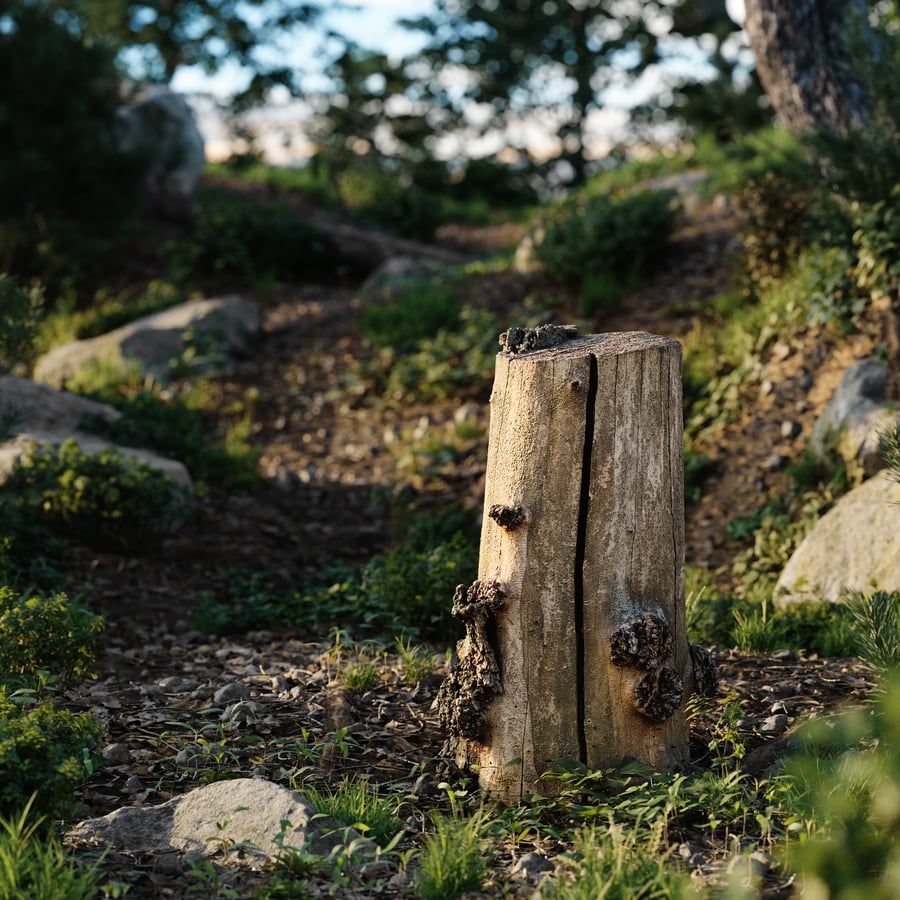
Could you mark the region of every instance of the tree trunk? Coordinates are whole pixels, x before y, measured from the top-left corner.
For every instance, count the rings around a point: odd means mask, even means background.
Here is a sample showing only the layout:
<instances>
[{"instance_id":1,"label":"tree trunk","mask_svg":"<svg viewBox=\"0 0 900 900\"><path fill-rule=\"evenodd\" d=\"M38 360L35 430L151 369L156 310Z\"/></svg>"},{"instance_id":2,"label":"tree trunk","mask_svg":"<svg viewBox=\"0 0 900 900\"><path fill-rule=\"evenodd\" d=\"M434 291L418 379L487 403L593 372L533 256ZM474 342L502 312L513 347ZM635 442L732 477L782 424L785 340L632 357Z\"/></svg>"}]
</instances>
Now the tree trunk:
<instances>
[{"instance_id":1,"label":"tree trunk","mask_svg":"<svg viewBox=\"0 0 900 900\"><path fill-rule=\"evenodd\" d=\"M866 120L863 88L845 69L848 59L843 38L845 15L854 6L867 15L867 6L864 0L745 0L746 19L744 24L753 51L760 80L781 120L796 137L819 125L829 125L845 130Z\"/></svg>"},{"instance_id":2,"label":"tree trunk","mask_svg":"<svg viewBox=\"0 0 900 900\"><path fill-rule=\"evenodd\" d=\"M457 590L453 611L466 623L466 637L457 647L458 663L440 690L438 707L459 765L478 767L480 787L502 801L515 802L532 793L553 794L553 783L539 780L556 759L571 759L596 769L618 758L633 757L659 769L678 766L688 760L688 737L683 708L686 693L695 687L693 657L699 657L702 683L709 689L712 672L708 654L690 649L686 640L683 586L683 472L680 344L642 332L572 338L573 329L545 326L536 330L510 329L496 363L478 580Z\"/></svg>"}]
</instances>

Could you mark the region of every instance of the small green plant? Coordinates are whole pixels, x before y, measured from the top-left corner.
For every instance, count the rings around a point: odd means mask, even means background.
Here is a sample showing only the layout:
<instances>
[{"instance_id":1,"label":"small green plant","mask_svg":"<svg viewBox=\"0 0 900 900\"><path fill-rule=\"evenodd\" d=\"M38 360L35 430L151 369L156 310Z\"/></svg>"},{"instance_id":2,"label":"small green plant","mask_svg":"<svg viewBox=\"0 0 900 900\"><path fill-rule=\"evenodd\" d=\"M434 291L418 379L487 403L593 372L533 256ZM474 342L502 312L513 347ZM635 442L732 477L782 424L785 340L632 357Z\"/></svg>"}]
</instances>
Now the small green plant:
<instances>
[{"instance_id":1,"label":"small green plant","mask_svg":"<svg viewBox=\"0 0 900 900\"><path fill-rule=\"evenodd\" d=\"M94 900L99 889L99 864L81 866L65 852L57 835L46 830L44 818L33 816L33 798L29 798L22 808L8 817L0 818L0 898L28 898L32 900Z\"/></svg>"},{"instance_id":2,"label":"small green plant","mask_svg":"<svg viewBox=\"0 0 900 900\"><path fill-rule=\"evenodd\" d=\"M460 302L448 288L433 281L421 280L405 285L394 298L382 303L374 302L364 308L360 324L361 331L374 347L389 347L398 355L409 352L415 348L419 342L433 337L441 329L453 330L457 328L460 318Z\"/></svg>"},{"instance_id":3,"label":"small green plant","mask_svg":"<svg viewBox=\"0 0 900 900\"><path fill-rule=\"evenodd\" d=\"M488 821L487 813L480 809L465 819L455 806L452 815L437 813L432 816L432 830L425 836L420 857L420 868L416 878L417 895L424 900L454 900L468 892L476 892L482 889L485 881L488 861L484 854L484 836Z\"/></svg>"},{"instance_id":4,"label":"small green plant","mask_svg":"<svg viewBox=\"0 0 900 900\"><path fill-rule=\"evenodd\" d=\"M22 288L17 280L0 272L0 309L4 313L0 318L0 374L10 371L15 365L25 362L30 356L36 335L44 303L43 291L36 287L28 289Z\"/></svg>"},{"instance_id":5,"label":"small green plant","mask_svg":"<svg viewBox=\"0 0 900 900\"><path fill-rule=\"evenodd\" d=\"M30 800L34 810L51 818L61 818L71 814L75 808L74 789L93 769L93 755L101 743L102 732L89 714L73 715L46 702L34 704L34 695L17 693L10 695L0 685L0 816L14 815L26 807Z\"/></svg>"},{"instance_id":6,"label":"small green plant","mask_svg":"<svg viewBox=\"0 0 900 900\"><path fill-rule=\"evenodd\" d=\"M629 827L611 820L604 828L593 825L580 830L573 838L574 852L564 856L564 872L544 886L539 895L546 900L630 900L635 897L653 900L676 900L693 896L689 879L667 864L667 854L661 851L665 823L661 820L649 828L638 825Z\"/></svg>"},{"instance_id":7,"label":"small green plant","mask_svg":"<svg viewBox=\"0 0 900 900\"><path fill-rule=\"evenodd\" d=\"M378 667L372 662L363 658L359 658L348 663L341 674L346 685L352 690L365 692L377 686L380 680Z\"/></svg>"},{"instance_id":8,"label":"small green plant","mask_svg":"<svg viewBox=\"0 0 900 900\"><path fill-rule=\"evenodd\" d=\"M536 244L536 255L553 278L581 286L585 311L589 314L615 301L622 292L633 287L666 246L677 212L674 192L644 190L617 197L598 196L564 205L550 215L542 225L543 234Z\"/></svg>"},{"instance_id":9,"label":"small green plant","mask_svg":"<svg viewBox=\"0 0 900 900\"><path fill-rule=\"evenodd\" d=\"M186 504L183 491L162 472L146 464L129 461L121 451L111 447L92 455L85 454L72 438L57 447L34 445L15 465L3 488L15 498L15 506L28 520L50 532L101 548L138 551L157 544L168 530L185 514Z\"/></svg>"},{"instance_id":10,"label":"small green plant","mask_svg":"<svg viewBox=\"0 0 900 900\"><path fill-rule=\"evenodd\" d=\"M880 446L882 457L889 475L896 480L900 482L900 421L892 427L888 429L881 435Z\"/></svg>"},{"instance_id":11,"label":"small green plant","mask_svg":"<svg viewBox=\"0 0 900 900\"><path fill-rule=\"evenodd\" d=\"M438 663L433 653L421 645L413 644L411 640L398 637L394 642L402 662L407 683L414 685L433 674L436 670Z\"/></svg>"},{"instance_id":12,"label":"small green plant","mask_svg":"<svg viewBox=\"0 0 900 900\"><path fill-rule=\"evenodd\" d=\"M867 594L860 591L854 591L846 598L857 635L859 655L875 673L884 676L900 668L900 592L876 591Z\"/></svg>"},{"instance_id":13,"label":"small green plant","mask_svg":"<svg viewBox=\"0 0 900 900\"><path fill-rule=\"evenodd\" d=\"M0 684L32 683L41 670L51 672L63 685L89 677L93 674L104 623L102 617L94 615L79 602L63 593L52 595L21 595L9 587L0 587Z\"/></svg>"},{"instance_id":14,"label":"small green plant","mask_svg":"<svg viewBox=\"0 0 900 900\"><path fill-rule=\"evenodd\" d=\"M398 804L396 800L382 796L377 788L363 778L345 779L336 789L306 790L305 796L319 812L358 830L382 847L388 846L402 829L404 825L397 815Z\"/></svg>"}]
</instances>

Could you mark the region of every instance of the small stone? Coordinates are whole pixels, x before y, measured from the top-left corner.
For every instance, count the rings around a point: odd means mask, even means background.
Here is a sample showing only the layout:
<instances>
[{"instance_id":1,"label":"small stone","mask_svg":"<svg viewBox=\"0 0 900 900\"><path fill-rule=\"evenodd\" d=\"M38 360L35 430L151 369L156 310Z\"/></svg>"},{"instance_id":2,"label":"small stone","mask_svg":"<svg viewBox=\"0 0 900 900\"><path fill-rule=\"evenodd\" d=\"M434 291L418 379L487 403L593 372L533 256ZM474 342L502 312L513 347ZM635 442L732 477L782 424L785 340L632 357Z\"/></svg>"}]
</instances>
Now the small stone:
<instances>
[{"instance_id":1,"label":"small stone","mask_svg":"<svg viewBox=\"0 0 900 900\"><path fill-rule=\"evenodd\" d=\"M780 431L783 439L788 440L792 440L800 434L802 430L801 424L795 420L787 420L782 422Z\"/></svg>"},{"instance_id":2,"label":"small stone","mask_svg":"<svg viewBox=\"0 0 900 900\"><path fill-rule=\"evenodd\" d=\"M239 724L252 723L258 720L263 711L263 705L257 702L248 700L241 700L227 707L220 716L220 721L227 722L230 724Z\"/></svg>"},{"instance_id":3,"label":"small stone","mask_svg":"<svg viewBox=\"0 0 900 900\"><path fill-rule=\"evenodd\" d=\"M771 380L765 379L760 385L759 393L761 397L766 397L770 395L774 392L775 388L774 384Z\"/></svg>"},{"instance_id":4,"label":"small stone","mask_svg":"<svg viewBox=\"0 0 900 900\"><path fill-rule=\"evenodd\" d=\"M761 851L757 850L748 855L741 855L733 857L728 863L727 870L730 873L737 871L746 874L746 881L751 883L764 877L773 867L774 863L773 859Z\"/></svg>"},{"instance_id":5,"label":"small stone","mask_svg":"<svg viewBox=\"0 0 900 900\"><path fill-rule=\"evenodd\" d=\"M760 734L778 735L787 730L788 724L788 717L783 714L776 714L768 717L764 720L759 729Z\"/></svg>"},{"instance_id":6,"label":"small stone","mask_svg":"<svg viewBox=\"0 0 900 900\"><path fill-rule=\"evenodd\" d=\"M524 880L532 884L536 884L540 881L543 874L554 870L555 866L548 858L539 853L529 852L520 857L509 869L509 876L514 879Z\"/></svg>"},{"instance_id":7,"label":"small stone","mask_svg":"<svg viewBox=\"0 0 900 900\"><path fill-rule=\"evenodd\" d=\"M807 391L813 386L814 382L813 376L807 372L800 378L799 383L800 388Z\"/></svg>"},{"instance_id":8,"label":"small stone","mask_svg":"<svg viewBox=\"0 0 900 900\"><path fill-rule=\"evenodd\" d=\"M124 786L126 791L130 794L135 794L140 793L143 789L143 785L140 777L136 775L131 775L126 781Z\"/></svg>"},{"instance_id":9,"label":"small stone","mask_svg":"<svg viewBox=\"0 0 900 900\"><path fill-rule=\"evenodd\" d=\"M244 682L232 682L218 689L213 696L213 703L216 705L225 705L232 702L241 700L248 699L250 695L250 689Z\"/></svg>"},{"instance_id":10,"label":"small stone","mask_svg":"<svg viewBox=\"0 0 900 900\"><path fill-rule=\"evenodd\" d=\"M788 464L790 460L787 456L777 453L773 453L765 462L765 468L769 471L778 471Z\"/></svg>"},{"instance_id":11,"label":"small stone","mask_svg":"<svg viewBox=\"0 0 900 900\"><path fill-rule=\"evenodd\" d=\"M795 651L791 649L781 649L774 653L772 657L774 660L781 661L787 661L789 662L796 661L797 655Z\"/></svg>"},{"instance_id":12,"label":"small stone","mask_svg":"<svg viewBox=\"0 0 900 900\"><path fill-rule=\"evenodd\" d=\"M131 760L131 752L127 745L120 743L113 743L103 748L101 754L105 761L111 765L123 765L128 764Z\"/></svg>"},{"instance_id":13,"label":"small stone","mask_svg":"<svg viewBox=\"0 0 900 900\"><path fill-rule=\"evenodd\" d=\"M770 713L774 715L780 714L787 715L789 714L789 710L784 702L779 700L772 704L770 709Z\"/></svg>"},{"instance_id":14,"label":"small stone","mask_svg":"<svg viewBox=\"0 0 900 900\"><path fill-rule=\"evenodd\" d=\"M779 341L772 347L772 359L773 359L779 362L783 361L791 355L792 351L791 347L787 343Z\"/></svg>"}]
</instances>

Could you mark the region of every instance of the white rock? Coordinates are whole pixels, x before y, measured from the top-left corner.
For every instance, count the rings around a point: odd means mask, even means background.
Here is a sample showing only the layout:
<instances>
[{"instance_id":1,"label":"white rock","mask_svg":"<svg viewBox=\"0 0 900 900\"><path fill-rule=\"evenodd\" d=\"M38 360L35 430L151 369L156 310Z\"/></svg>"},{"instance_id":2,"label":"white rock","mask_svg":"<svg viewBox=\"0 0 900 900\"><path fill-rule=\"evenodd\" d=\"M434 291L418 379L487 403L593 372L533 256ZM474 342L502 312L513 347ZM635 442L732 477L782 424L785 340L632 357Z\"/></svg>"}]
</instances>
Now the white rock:
<instances>
[{"instance_id":1,"label":"white rock","mask_svg":"<svg viewBox=\"0 0 900 900\"><path fill-rule=\"evenodd\" d=\"M841 498L835 506L819 520L794 553L782 572L775 589L774 601L780 604L809 599L839 600L845 590L873 590L873 584L883 591L900 590L900 484L883 471Z\"/></svg>"},{"instance_id":2,"label":"white rock","mask_svg":"<svg viewBox=\"0 0 900 900\"><path fill-rule=\"evenodd\" d=\"M279 838L283 833L283 847L326 855L333 849L359 839L360 835L333 819L318 816L314 807L294 792L264 780L244 778L217 782L197 789L157 806L120 808L105 816L80 822L67 833L67 843L98 842L116 850L139 854L164 854L176 851L193 860L214 855L223 846L246 843L262 857L275 856L280 850Z\"/></svg>"},{"instance_id":3,"label":"white rock","mask_svg":"<svg viewBox=\"0 0 900 900\"><path fill-rule=\"evenodd\" d=\"M188 346L185 338L186 332L205 336L215 345L228 352L242 353L248 350L250 340L262 330L258 304L239 295L229 296L191 301L136 320L103 335L56 347L37 361L34 371L34 380L57 386L61 385L92 363L105 363L117 368L125 368L132 360L145 372L164 379L168 373L169 362L180 357Z\"/></svg>"}]
</instances>

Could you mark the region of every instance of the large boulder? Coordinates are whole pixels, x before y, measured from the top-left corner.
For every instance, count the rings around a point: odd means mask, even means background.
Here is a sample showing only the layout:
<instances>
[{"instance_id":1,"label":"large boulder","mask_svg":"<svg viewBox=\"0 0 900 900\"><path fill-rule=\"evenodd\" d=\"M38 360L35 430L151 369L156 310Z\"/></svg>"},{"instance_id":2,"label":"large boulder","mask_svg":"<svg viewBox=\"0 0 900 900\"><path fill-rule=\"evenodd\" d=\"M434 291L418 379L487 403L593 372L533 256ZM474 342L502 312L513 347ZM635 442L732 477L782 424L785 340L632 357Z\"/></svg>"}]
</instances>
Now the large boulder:
<instances>
[{"instance_id":1,"label":"large boulder","mask_svg":"<svg viewBox=\"0 0 900 900\"><path fill-rule=\"evenodd\" d=\"M81 821L68 832L66 839L69 844L99 846L133 854L161 855L176 852L188 861L214 856L223 847L240 845L250 858L263 859L277 855L283 848L323 855L360 838L359 834L331 818L319 816L314 808L295 792L262 779L242 778L215 782L155 806L123 807L102 817Z\"/></svg>"},{"instance_id":2,"label":"large boulder","mask_svg":"<svg viewBox=\"0 0 900 900\"><path fill-rule=\"evenodd\" d=\"M70 438L76 441L84 453L91 455L109 447L110 442L81 429L82 416L93 416L111 424L122 415L113 407L21 378L9 375L0 376L0 414L9 417L8 427L11 433L4 442L0 434L0 484L34 442L40 445L54 445L63 443ZM141 448L119 447L126 458L145 463L163 472L175 483L190 492L193 486L188 470L182 463Z\"/></svg>"},{"instance_id":3,"label":"large boulder","mask_svg":"<svg viewBox=\"0 0 900 900\"><path fill-rule=\"evenodd\" d=\"M809 446L820 459L836 452L844 462L852 478L857 481L870 477L884 465L879 447L881 436L892 424L900 420L900 414L889 409L887 396L889 373L885 366L875 360L867 359L854 364L844 374L829 403L815 424Z\"/></svg>"},{"instance_id":4,"label":"large boulder","mask_svg":"<svg viewBox=\"0 0 900 900\"><path fill-rule=\"evenodd\" d=\"M778 580L775 592L775 602L781 604L804 600L819 600L838 601L847 590L900 590L900 483L888 473L881 472L846 495L824 516L819 520L791 557Z\"/></svg>"},{"instance_id":5,"label":"large boulder","mask_svg":"<svg viewBox=\"0 0 900 900\"><path fill-rule=\"evenodd\" d=\"M37 361L34 371L34 380L60 387L88 366L97 363L124 369L129 363L137 363L145 374L164 379L171 373L171 361L181 359L191 343L202 352L211 356L247 353L251 341L261 332L261 318L257 303L238 295L191 301L136 320L103 335L56 347Z\"/></svg>"},{"instance_id":6,"label":"large boulder","mask_svg":"<svg viewBox=\"0 0 900 900\"><path fill-rule=\"evenodd\" d=\"M196 123L193 111L183 96L164 86L150 86L137 90L117 112L118 145L123 152L144 156L147 166L144 187L147 201L152 211L167 218L185 221L190 219L193 195L205 164L204 141Z\"/></svg>"}]
</instances>

